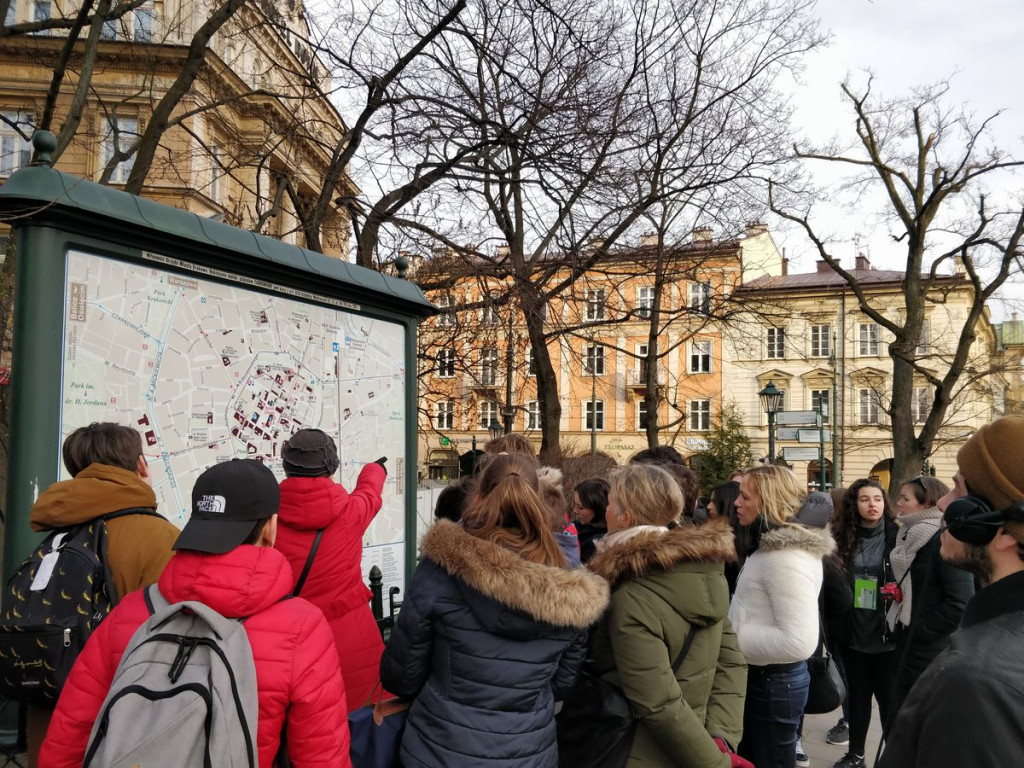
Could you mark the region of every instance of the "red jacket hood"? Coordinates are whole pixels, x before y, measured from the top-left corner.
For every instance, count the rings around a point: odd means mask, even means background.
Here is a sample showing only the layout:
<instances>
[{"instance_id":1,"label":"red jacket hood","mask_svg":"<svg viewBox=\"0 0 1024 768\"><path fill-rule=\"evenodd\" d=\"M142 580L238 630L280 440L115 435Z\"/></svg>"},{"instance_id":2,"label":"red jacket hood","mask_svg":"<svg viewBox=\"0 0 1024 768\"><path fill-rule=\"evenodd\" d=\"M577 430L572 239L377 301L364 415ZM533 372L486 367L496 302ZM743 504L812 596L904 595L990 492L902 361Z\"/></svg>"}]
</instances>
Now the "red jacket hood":
<instances>
[{"instance_id":1,"label":"red jacket hood","mask_svg":"<svg viewBox=\"0 0 1024 768\"><path fill-rule=\"evenodd\" d=\"M229 552L215 555L183 550L176 553L163 572L158 582L161 593L171 603L192 600L203 602L224 616L231 618L250 616L274 604L290 592L293 582L292 568L285 556L273 548L250 545L242 545Z\"/></svg>"},{"instance_id":2,"label":"red jacket hood","mask_svg":"<svg viewBox=\"0 0 1024 768\"><path fill-rule=\"evenodd\" d=\"M349 495L343 486L334 482L330 477L289 477L281 482L281 500L278 519L289 526L298 530L316 530L329 526L346 510Z\"/></svg>"}]
</instances>

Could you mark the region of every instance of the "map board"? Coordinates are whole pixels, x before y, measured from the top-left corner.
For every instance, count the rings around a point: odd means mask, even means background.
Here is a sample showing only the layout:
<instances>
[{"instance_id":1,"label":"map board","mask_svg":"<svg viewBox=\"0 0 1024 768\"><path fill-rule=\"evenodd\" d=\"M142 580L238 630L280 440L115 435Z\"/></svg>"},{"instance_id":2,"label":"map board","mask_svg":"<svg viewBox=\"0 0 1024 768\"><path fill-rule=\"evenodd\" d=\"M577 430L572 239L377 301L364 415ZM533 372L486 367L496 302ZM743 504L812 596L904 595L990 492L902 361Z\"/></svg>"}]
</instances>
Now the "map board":
<instances>
[{"instance_id":1,"label":"map board","mask_svg":"<svg viewBox=\"0 0 1024 768\"><path fill-rule=\"evenodd\" d=\"M181 528L189 517L192 485L199 474L214 463L237 457L260 459L282 479L281 446L291 433L302 427L318 427L334 437L342 464L335 478L351 490L363 465L385 455L389 476L384 492L384 506L364 537L364 581L372 565L381 567L385 586L404 586L405 543L405 326L356 313L358 306L147 253L148 265L140 265L71 249L66 260L62 379L61 440L74 430L95 421L115 421L139 429L161 513Z\"/></svg>"}]
</instances>

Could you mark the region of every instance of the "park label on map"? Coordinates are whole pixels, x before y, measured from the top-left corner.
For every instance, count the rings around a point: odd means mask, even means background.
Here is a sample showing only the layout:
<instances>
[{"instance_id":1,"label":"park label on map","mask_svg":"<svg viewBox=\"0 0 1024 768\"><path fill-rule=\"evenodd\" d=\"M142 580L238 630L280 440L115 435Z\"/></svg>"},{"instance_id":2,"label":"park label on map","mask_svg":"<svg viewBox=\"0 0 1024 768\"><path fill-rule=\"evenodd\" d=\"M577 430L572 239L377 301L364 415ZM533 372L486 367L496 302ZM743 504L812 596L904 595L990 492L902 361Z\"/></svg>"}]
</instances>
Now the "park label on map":
<instances>
[{"instance_id":1,"label":"park label on map","mask_svg":"<svg viewBox=\"0 0 1024 768\"><path fill-rule=\"evenodd\" d=\"M335 438L342 464L335 479L351 489L362 466L385 454L391 471L384 493L384 506L364 538L364 579L373 564L382 567L386 586L404 586L405 504L402 487L405 446L405 329L402 325L351 312L324 298L322 304L292 295L280 296L249 286L270 284L248 278L243 286L169 272L163 264L140 265L71 250L67 260L61 422L62 441L72 430L95 421L113 421L134 426L142 435L160 513L180 527L188 520L194 479L210 465L233 458L253 458L264 462L281 479L280 447L294 431L306 427L322 429Z\"/></svg>"}]
</instances>

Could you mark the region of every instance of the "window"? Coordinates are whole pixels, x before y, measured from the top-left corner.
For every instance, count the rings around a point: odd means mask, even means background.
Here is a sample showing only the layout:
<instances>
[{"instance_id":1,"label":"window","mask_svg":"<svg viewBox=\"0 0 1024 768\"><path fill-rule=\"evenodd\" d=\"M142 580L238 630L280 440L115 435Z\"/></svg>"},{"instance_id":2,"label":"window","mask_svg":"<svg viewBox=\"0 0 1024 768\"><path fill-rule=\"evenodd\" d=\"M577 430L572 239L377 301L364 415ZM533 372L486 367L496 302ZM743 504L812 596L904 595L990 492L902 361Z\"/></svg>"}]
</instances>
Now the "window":
<instances>
[{"instance_id":1,"label":"window","mask_svg":"<svg viewBox=\"0 0 1024 768\"><path fill-rule=\"evenodd\" d=\"M878 392L873 389L859 389L859 423L864 424L880 424L880 413Z\"/></svg>"},{"instance_id":2,"label":"window","mask_svg":"<svg viewBox=\"0 0 1024 768\"><path fill-rule=\"evenodd\" d=\"M10 26L16 23L17 11L17 0L11 0L6 12L4 24L6 26Z\"/></svg>"},{"instance_id":3,"label":"window","mask_svg":"<svg viewBox=\"0 0 1024 768\"><path fill-rule=\"evenodd\" d=\"M437 303L437 307L441 312L437 318L437 324L439 327L450 328L455 327L455 317L452 311L452 300L450 296L446 294L438 297Z\"/></svg>"},{"instance_id":4,"label":"window","mask_svg":"<svg viewBox=\"0 0 1024 768\"><path fill-rule=\"evenodd\" d=\"M586 303L585 316L586 320L603 320L605 317L605 293L604 289L596 289L585 291L585 299Z\"/></svg>"},{"instance_id":5,"label":"window","mask_svg":"<svg viewBox=\"0 0 1024 768\"><path fill-rule=\"evenodd\" d=\"M134 10L134 41L147 43L152 41L153 33L153 24L155 13L155 9L152 4L147 3Z\"/></svg>"},{"instance_id":6,"label":"window","mask_svg":"<svg viewBox=\"0 0 1024 768\"><path fill-rule=\"evenodd\" d=\"M823 423L829 423L830 414L830 390L811 390L811 410L818 411L820 406L824 406L823 411Z\"/></svg>"},{"instance_id":7,"label":"window","mask_svg":"<svg viewBox=\"0 0 1024 768\"><path fill-rule=\"evenodd\" d=\"M454 422L454 401L440 401L435 404L435 425L438 430L452 430Z\"/></svg>"},{"instance_id":8,"label":"window","mask_svg":"<svg viewBox=\"0 0 1024 768\"><path fill-rule=\"evenodd\" d=\"M492 386L496 385L498 368L498 351L494 349L481 350L480 382L486 386Z\"/></svg>"},{"instance_id":9,"label":"window","mask_svg":"<svg viewBox=\"0 0 1024 768\"><path fill-rule=\"evenodd\" d=\"M691 284L689 288L689 306L692 311L704 314L709 314L711 310L711 284L708 282L697 282Z\"/></svg>"},{"instance_id":10,"label":"window","mask_svg":"<svg viewBox=\"0 0 1024 768\"><path fill-rule=\"evenodd\" d=\"M442 378L450 378L455 376L455 351L452 349L447 349L437 352L437 375Z\"/></svg>"},{"instance_id":11,"label":"window","mask_svg":"<svg viewBox=\"0 0 1024 768\"><path fill-rule=\"evenodd\" d=\"M527 402L527 422L526 429L531 430L540 429L540 408L539 401L534 400Z\"/></svg>"},{"instance_id":12,"label":"window","mask_svg":"<svg viewBox=\"0 0 1024 768\"><path fill-rule=\"evenodd\" d=\"M654 287L639 287L637 290L637 315L645 319L650 317L654 302Z\"/></svg>"},{"instance_id":13,"label":"window","mask_svg":"<svg viewBox=\"0 0 1024 768\"><path fill-rule=\"evenodd\" d=\"M526 375L532 377L536 376L536 368L535 359L533 353L532 346L527 346L525 351L526 371Z\"/></svg>"},{"instance_id":14,"label":"window","mask_svg":"<svg viewBox=\"0 0 1024 768\"><path fill-rule=\"evenodd\" d=\"M879 328L877 324L871 323L859 324L859 356L877 356L879 353Z\"/></svg>"},{"instance_id":15,"label":"window","mask_svg":"<svg viewBox=\"0 0 1024 768\"><path fill-rule=\"evenodd\" d=\"M33 11L32 20L38 22L48 20L52 17L52 5L51 0L32 0ZM46 29L33 33L39 35L47 36L52 34L52 30ZM16 0L11 0L11 6L16 5Z\"/></svg>"},{"instance_id":16,"label":"window","mask_svg":"<svg viewBox=\"0 0 1024 768\"><path fill-rule=\"evenodd\" d=\"M118 36L118 30L120 22L119 18L108 19L103 22L100 33L100 40L116 40Z\"/></svg>"},{"instance_id":17,"label":"window","mask_svg":"<svg viewBox=\"0 0 1024 768\"><path fill-rule=\"evenodd\" d=\"M918 345L916 350L916 354L922 356L931 354L930 345L930 324L925 320L922 325Z\"/></svg>"},{"instance_id":18,"label":"window","mask_svg":"<svg viewBox=\"0 0 1024 768\"><path fill-rule=\"evenodd\" d=\"M710 431L711 427L711 401L707 399L689 401L689 423L690 431Z\"/></svg>"},{"instance_id":19,"label":"window","mask_svg":"<svg viewBox=\"0 0 1024 768\"><path fill-rule=\"evenodd\" d=\"M114 157L115 151L126 151L134 149L133 144L139 136L139 126L137 118L126 118L119 117L107 121L105 133L101 142L101 159L102 169L106 168ZM123 184L128 180L133 164L133 157L128 157L117 164L110 178L111 183Z\"/></svg>"},{"instance_id":20,"label":"window","mask_svg":"<svg viewBox=\"0 0 1024 768\"><path fill-rule=\"evenodd\" d=\"M712 341L693 341L691 344L691 350L689 364L689 373L706 373L711 371Z\"/></svg>"},{"instance_id":21,"label":"window","mask_svg":"<svg viewBox=\"0 0 1024 768\"><path fill-rule=\"evenodd\" d=\"M933 402L933 393L931 387L915 387L912 396L911 409L913 422L917 424L923 423L926 419L932 408Z\"/></svg>"},{"instance_id":22,"label":"window","mask_svg":"<svg viewBox=\"0 0 1024 768\"><path fill-rule=\"evenodd\" d=\"M30 142L26 137L32 135L31 123L27 113L20 111L5 111L0 114L0 177L6 177L30 163L32 148Z\"/></svg>"},{"instance_id":23,"label":"window","mask_svg":"<svg viewBox=\"0 0 1024 768\"><path fill-rule=\"evenodd\" d=\"M648 362L647 356L649 351L649 344L642 344L637 346L638 364L638 383L645 383L647 378Z\"/></svg>"},{"instance_id":24,"label":"window","mask_svg":"<svg viewBox=\"0 0 1024 768\"><path fill-rule=\"evenodd\" d=\"M222 203L224 167L224 150L211 139L210 146L210 164L209 187L209 195L210 199L217 203Z\"/></svg>"},{"instance_id":25,"label":"window","mask_svg":"<svg viewBox=\"0 0 1024 768\"><path fill-rule=\"evenodd\" d=\"M493 326L499 324L500 318L497 306L492 303L493 298L489 293L482 297L486 303L482 310L481 320L483 325Z\"/></svg>"},{"instance_id":26,"label":"window","mask_svg":"<svg viewBox=\"0 0 1024 768\"><path fill-rule=\"evenodd\" d=\"M584 405L585 409L585 431L600 431L604 429L604 405L603 400L598 400L594 401L585 401Z\"/></svg>"},{"instance_id":27,"label":"window","mask_svg":"<svg viewBox=\"0 0 1024 768\"><path fill-rule=\"evenodd\" d=\"M646 400L641 400L638 402L637 415L637 431L645 431L648 427L648 406Z\"/></svg>"},{"instance_id":28,"label":"window","mask_svg":"<svg viewBox=\"0 0 1024 768\"><path fill-rule=\"evenodd\" d=\"M480 422L480 428L485 430L489 428L492 423L501 423L499 417L499 407L497 402L492 400L486 400L481 403L479 408Z\"/></svg>"},{"instance_id":29,"label":"window","mask_svg":"<svg viewBox=\"0 0 1024 768\"><path fill-rule=\"evenodd\" d=\"M604 360L604 348L600 345L586 345L584 348L584 362L583 373L587 375L604 375L605 371Z\"/></svg>"},{"instance_id":30,"label":"window","mask_svg":"<svg viewBox=\"0 0 1024 768\"><path fill-rule=\"evenodd\" d=\"M786 355L785 344L785 329L781 328L767 328L767 358L772 359L784 359Z\"/></svg>"},{"instance_id":31,"label":"window","mask_svg":"<svg viewBox=\"0 0 1024 768\"><path fill-rule=\"evenodd\" d=\"M813 357L828 357L831 352L830 342L831 340L831 326L827 324L811 325L811 344L810 355Z\"/></svg>"}]
</instances>

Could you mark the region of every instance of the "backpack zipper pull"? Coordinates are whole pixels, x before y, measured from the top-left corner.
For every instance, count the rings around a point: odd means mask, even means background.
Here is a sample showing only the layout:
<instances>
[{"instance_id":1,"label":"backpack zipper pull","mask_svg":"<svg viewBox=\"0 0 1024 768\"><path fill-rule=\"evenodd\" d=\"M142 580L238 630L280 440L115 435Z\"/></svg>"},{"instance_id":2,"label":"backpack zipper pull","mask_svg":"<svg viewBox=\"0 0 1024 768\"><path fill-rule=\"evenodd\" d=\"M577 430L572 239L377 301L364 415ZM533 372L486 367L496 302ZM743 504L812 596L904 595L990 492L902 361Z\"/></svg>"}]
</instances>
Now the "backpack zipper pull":
<instances>
[{"instance_id":1,"label":"backpack zipper pull","mask_svg":"<svg viewBox=\"0 0 1024 768\"><path fill-rule=\"evenodd\" d=\"M172 683L176 683L183 672L197 644L196 639L184 637L178 637L178 651L169 671L169 678Z\"/></svg>"},{"instance_id":2,"label":"backpack zipper pull","mask_svg":"<svg viewBox=\"0 0 1024 768\"><path fill-rule=\"evenodd\" d=\"M63 646L66 648L71 646L71 632L70 628L65 628L63 632Z\"/></svg>"}]
</instances>

